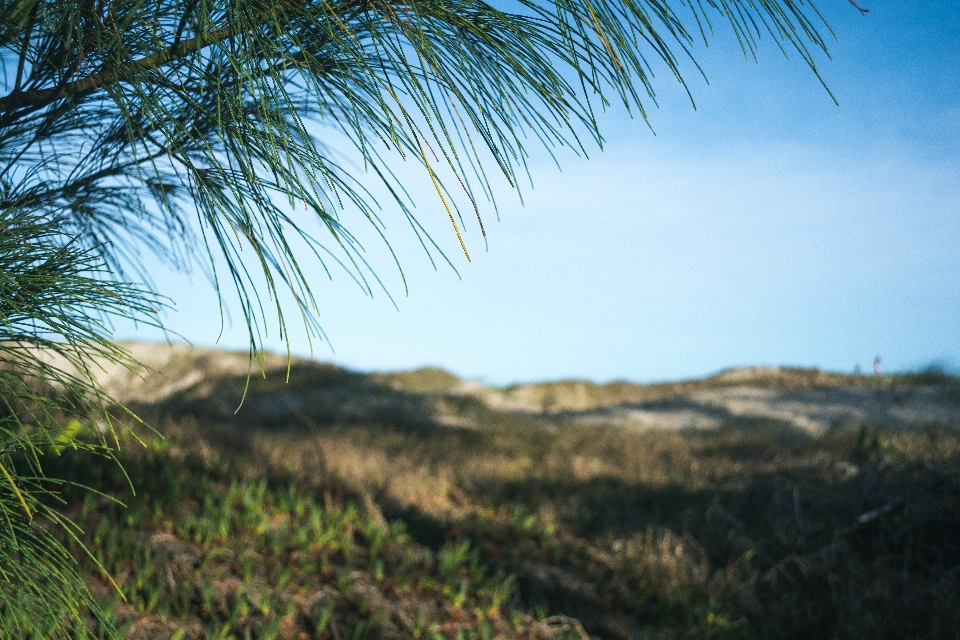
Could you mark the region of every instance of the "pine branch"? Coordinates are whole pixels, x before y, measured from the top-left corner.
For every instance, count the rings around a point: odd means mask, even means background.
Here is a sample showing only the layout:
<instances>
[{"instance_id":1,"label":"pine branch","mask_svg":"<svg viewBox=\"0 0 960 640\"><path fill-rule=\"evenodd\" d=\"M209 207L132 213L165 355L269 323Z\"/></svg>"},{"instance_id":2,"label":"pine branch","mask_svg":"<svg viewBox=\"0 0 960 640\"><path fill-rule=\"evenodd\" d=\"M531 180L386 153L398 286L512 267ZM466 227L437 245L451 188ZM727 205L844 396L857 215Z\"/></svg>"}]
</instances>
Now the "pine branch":
<instances>
[{"instance_id":1,"label":"pine branch","mask_svg":"<svg viewBox=\"0 0 960 640\"><path fill-rule=\"evenodd\" d=\"M156 70L164 65L200 51L212 45L221 43L237 35L242 29L235 27L224 28L173 44L166 49L140 59L118 69L72 81L56 87L24 91L14 91L0 99L0 113L5 113L28 107L44 107L63 99L76 99L90 94L112 83L125 81L146 71Z\"/></svg>"}]
</instances>

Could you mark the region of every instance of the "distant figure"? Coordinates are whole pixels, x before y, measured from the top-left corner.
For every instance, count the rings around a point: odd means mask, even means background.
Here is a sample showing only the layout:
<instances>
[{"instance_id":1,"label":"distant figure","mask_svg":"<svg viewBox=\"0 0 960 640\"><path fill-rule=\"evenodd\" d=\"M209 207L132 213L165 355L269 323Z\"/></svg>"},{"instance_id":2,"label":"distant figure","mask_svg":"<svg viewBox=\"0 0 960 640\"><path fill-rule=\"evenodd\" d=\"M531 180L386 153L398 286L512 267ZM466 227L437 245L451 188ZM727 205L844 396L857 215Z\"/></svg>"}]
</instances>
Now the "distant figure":
<instances>
[{"instance_id":1,"label":"distant figure","mask_svg":"<svg viewBox=\"0 0 960 640\"><path fill-rule=\"evenodd\" d=\"M873 362L873 367L874 375L878 377L881 375L881 371L882 363L881 359L878 355Z\"/></svg>"}]
</instances>

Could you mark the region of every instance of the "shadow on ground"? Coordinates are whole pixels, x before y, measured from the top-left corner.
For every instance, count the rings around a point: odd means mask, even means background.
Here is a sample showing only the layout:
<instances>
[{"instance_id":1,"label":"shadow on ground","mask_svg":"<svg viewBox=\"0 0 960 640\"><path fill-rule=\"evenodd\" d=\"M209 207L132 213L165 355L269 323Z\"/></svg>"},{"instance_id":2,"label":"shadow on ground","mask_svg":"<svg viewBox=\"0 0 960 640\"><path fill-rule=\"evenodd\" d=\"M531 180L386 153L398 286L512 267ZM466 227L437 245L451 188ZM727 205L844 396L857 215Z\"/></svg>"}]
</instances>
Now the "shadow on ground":
<instances>
[{"instance_id":1,"label":"shadow on ground","mask_svg":"<svg viewBox=\"0 0 960 640\"><path fill-rule=\"evenodd\" d=\"M457 381L435 371L406 377L365 376L330 367L294 364L289 385L274 375L247 383L245 372L199 378L136 408L167 437L145 449L126 442L120 458L139 493L133 500L118 468L64 456L49 467L63 479L83 481L130 502L128 510L69 490L67 511L84 527L86 544L132 596L127 604L115 604L117 621L134 638L171 636L178 628L186 639L220 635L302 638L418 637L639 638L934 638L951 637L960 626L960 437L954 427L934 421L901 431L882 424L841 422L815 433L788 419L746 417L720 405L711 408L715 429L629 429L581 422L595 408L518 411L457 390ZM937 387L930 393L956 394L954 379L910 383ZM638 407L630 389L616 388L620 405ZM676 395L659 399L680 406L686 400ZM811 374L800 381L812 389L819 378Z\"/></svg>"}]
</instances>

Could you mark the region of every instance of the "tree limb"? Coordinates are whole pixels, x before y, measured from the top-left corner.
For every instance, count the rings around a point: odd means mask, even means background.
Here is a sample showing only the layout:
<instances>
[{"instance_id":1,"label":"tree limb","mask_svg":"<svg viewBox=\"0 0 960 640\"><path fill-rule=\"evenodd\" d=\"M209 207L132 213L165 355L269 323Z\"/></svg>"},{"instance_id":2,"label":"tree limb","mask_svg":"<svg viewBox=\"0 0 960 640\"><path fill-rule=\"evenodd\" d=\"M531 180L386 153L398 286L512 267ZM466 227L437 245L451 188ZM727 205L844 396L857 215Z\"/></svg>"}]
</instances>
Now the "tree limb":
<instances>
[{"instance_id":1,"label":"tree limb","mask_svg":"<svg viewBox=\"0 0 960 640\"><path fill-rule=\"evenodd\" d=\"M0 99L0 113L6 113L25 107L45 106L63 98L75 97L95 92L105 85L125 80L138 73L157 69L164 65L197 52L207 47L224 41L234 37L244 30L242 27L233 27L227 26L181 42L104 74L92 75L67 83L61 86L27 91L15 91Z\"/></svg>"}]
</instances>

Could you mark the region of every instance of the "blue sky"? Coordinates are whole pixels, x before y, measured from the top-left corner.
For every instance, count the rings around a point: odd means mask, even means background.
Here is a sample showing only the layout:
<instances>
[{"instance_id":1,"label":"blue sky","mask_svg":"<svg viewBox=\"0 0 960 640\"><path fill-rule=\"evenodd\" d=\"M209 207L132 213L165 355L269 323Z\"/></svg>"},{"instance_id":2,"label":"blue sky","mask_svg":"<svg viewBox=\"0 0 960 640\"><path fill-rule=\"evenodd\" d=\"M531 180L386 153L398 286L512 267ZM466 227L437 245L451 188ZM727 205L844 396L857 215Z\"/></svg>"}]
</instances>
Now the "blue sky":
<instances>
[{"instance_id":1,"label":"blue sky","mask_svg":"<svg viewBox=\"0 0 960 640\"><path fill-rule=\"evenodd\" d=\"M467 264L429 183L416 178L417 215L459 269L433 269L400 219L385 212L389 235L402 261L411 292L405 298L400 278L380 253L373 260L397 302L398 311L383 294L368 299L345 277L316 278L322 325L334 345L314 342L314 357L362 370L390 370L432 365L493 384L561 378L650 381L700 376L728 367L752 364L808 366L844 371L867 367L880 354L887 370L911 369L936 361L960 367L960 5L948 1L915 3L863 0L870 13L863 17L845 0L820 0L819 6L840 38L818 66L840 104L836 106L801 60L786 60L771 41L762 44L758 63L745 61L730 34L720 32L709 48L696 51L711 84L689 75L697 111L669 77L656 84L661 108L650 111L651 128L615 109L602 116L605 150L589 149L589 160L561 152L561 173L544 153L532 158L533 189L524 189L524 205L504 186L498 191L499 221L491 208L482 209L490 240L487 253L476 228L464 236L475 260ZM177 304L167 324L196 345L214 345L222 329L211 289L200 275L189 278L156 267L157 286ZM236 320L219 338L220 347L246 348L246 331ZM157 332L121 325L118 338L162 340ZM291 332L294 353L310 354L303 332ZM268 345L279 352L284 347L274 331Z\"/></svg>"}]
</instances>

